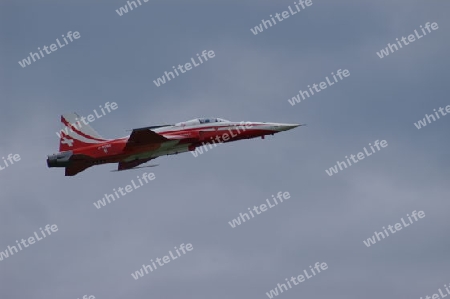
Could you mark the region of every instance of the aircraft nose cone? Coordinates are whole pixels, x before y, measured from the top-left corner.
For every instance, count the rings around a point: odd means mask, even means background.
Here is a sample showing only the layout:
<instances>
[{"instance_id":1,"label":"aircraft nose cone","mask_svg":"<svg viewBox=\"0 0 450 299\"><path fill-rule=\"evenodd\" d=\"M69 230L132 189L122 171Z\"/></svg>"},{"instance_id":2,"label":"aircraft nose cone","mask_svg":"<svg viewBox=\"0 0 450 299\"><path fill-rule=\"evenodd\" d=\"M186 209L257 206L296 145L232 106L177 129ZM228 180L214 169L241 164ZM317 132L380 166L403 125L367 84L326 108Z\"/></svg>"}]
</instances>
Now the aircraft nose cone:
<instances>
[{"instance_id":1,"label":"aircraft nose cone","mask_svg":"<svg viewBox=\"0 0 450 299\"><path fill-rule=\"evenodd\" d=\"M277 124L277 130L280 131L285 131L290 130L299 126L301 125L299 124Z\"/></svg>"}]
</instances>

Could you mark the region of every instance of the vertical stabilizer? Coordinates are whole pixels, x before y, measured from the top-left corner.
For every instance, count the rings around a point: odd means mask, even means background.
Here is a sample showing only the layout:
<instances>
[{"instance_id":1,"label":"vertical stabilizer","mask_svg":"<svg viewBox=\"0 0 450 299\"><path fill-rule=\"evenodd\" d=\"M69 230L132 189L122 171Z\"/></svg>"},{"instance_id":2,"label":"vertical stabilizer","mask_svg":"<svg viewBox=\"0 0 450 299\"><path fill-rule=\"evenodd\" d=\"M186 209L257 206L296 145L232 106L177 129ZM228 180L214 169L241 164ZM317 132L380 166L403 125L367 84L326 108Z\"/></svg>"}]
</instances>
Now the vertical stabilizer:
<instances>
[{"instance_id":1,"label":"vertical stabilizer","mask_svg":"<svg viewBox=\"0 0 450 299\"><path fill-rule=\"evenodd\" d=\"M82 120L78 114L74 113L67 114L61 115L61 121L63 128L57 134L60 138L60 143L59 150L60 152L72 150L79 148L101 143L109 141L107 139L103 139L89 124L85 119Z\"/></svg>"}]
</instances>

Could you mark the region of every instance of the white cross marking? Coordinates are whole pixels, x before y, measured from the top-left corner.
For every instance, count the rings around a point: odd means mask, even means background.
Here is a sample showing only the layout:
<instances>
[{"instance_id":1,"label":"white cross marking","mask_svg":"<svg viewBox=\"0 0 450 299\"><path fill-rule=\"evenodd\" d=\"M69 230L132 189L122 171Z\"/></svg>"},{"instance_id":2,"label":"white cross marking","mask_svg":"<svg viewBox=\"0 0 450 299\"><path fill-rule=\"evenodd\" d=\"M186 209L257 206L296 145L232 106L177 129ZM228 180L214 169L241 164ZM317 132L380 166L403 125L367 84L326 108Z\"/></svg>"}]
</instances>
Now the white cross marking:
<instances>
[{"instance_id":1,"label":"white cross marking","mask_svg":"<svg viewBox=\"0 0 450 299\"><path fill-rule=\"evenodd\" d=\"M74 143L73 139L68 139L64 137L62 141L61 142L62 144L66 144L70 147L73 147L73 141Z\"/></svg>"}]
</instances>

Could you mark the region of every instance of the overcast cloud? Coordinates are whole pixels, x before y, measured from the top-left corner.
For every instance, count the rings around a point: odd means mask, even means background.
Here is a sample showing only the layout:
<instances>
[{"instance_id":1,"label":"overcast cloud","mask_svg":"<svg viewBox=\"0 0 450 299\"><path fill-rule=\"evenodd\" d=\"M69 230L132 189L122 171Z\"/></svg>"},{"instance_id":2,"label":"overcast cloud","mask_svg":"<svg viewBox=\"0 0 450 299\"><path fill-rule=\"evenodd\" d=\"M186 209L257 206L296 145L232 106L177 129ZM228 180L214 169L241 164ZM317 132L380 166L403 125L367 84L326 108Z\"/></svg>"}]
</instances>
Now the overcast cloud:
<instances>
[{"instance_id":1,"label":"overcast cloud","mask_svg":"<svg viewBox=\"0 0 450 299\"><path fill-rule=\"evenodd\" d=\"M450 116L444 116L419 130L413 125L435 109L449 105L450 2L446 1L313 1L313 5L255 36L250 30L272 14L284 12L293 1L282 0L208 1L149 1L120 17L116 12L126 1L1 0L0 7L0 104L1 118L0 157L19 153L21 160L0 171L0 252L48 224L56 224L59 231L0 262L0 299L80 298L91 294L97 299L149 298L248 299L269 298L265 293L318 262L326 262L329 268L275 298L331 298L340 299L418 298L436 293L450 283L449 201L450 187L449 133ZM65 177L63 169L47 168L46 156L57 152L60 114L71 112L87 115L106 102L116 102L119 108L91 124L105 138L125 137L133 128L184 121L199 117L218 117L234 121L256 121L309 124L274 136L224 144L196 158L189 153L155 159L159 167L110 173L117 165L94 166L74 177ZM156 179L100 210L92 205L114 188L123 187L143 172L154 172ZM185 63L203 50L214 50L216 57L159 87L152 82L176 65ZM233 229L228 222L255 205L260 205L280 191L288 191L292 198ZM194 250L136 280L130 274L183 243L192 243ZM339 69L349 69L350 76L292 107L287 101L308 86L323 81ZM24 68L17 64L38 48L49 45L69 31L79 31L80 38ZM397 39L413 33L428 22L436 22L440 28L380 60L376 53ZM347 156L360 152L376 140L387 140L388 146L330 177L325 171ZM415 211L424 211L425 217L367 248L362 242Z\"/></svg>"}]
</instances>

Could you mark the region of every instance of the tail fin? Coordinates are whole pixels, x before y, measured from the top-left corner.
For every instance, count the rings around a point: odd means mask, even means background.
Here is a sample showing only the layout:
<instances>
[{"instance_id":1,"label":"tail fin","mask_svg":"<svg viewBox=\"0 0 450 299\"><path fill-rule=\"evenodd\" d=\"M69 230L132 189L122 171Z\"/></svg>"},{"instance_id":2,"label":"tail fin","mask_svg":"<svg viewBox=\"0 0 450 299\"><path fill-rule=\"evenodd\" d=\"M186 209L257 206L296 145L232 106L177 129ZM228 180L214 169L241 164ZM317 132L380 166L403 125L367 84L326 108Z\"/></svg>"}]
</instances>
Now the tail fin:
<instances>
[{"instance_id":1,"label":"tail fin","mask_svg":"<svg viewBox=\"0 0 450 299\"><path fill-rule=\"evenodd\" d=\"M103 138L85 121L80 120L80 116L75 113L71 113L67 114L61 115L61 122L64 128L57 133L57 134L60 139L60 143L59 150L61 152L71 150L78 148L89 146L100 143L107 142L108 140Z\"/></svg>"}]
</instances>

